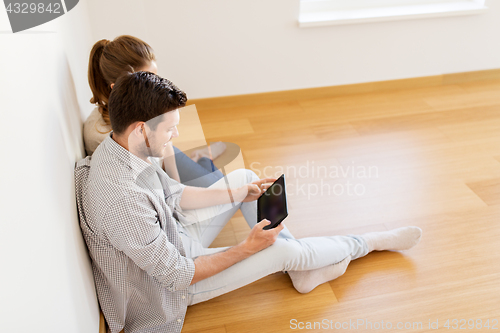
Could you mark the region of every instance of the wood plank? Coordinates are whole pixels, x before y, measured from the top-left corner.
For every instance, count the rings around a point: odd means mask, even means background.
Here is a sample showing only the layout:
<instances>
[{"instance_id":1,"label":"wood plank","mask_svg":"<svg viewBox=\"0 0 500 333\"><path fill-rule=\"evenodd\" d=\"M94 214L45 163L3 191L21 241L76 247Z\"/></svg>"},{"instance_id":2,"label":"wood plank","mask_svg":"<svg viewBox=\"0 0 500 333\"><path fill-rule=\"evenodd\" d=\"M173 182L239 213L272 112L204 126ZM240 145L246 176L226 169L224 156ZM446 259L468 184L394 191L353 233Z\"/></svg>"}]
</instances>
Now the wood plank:
<instances>
[{"instance_id":1,"label":"wood plank","mask_svg":"<svg viewBox=\"0 0 500 333\"><path fill-rule=\"evenodd\" d=\"M499 89L495 89L496 94L484 89L462 89L462 92L455 94L451 94L426 98L424 99L426 103L430 105L434 110L439 111L454 109L468 108L472 107L485 106L500 104L500 96L498 96ZM476 85L482 85L480 82ZM472 85L469 85L470 88Z\"/></svg>"},{"instance_id":2,"label":"wood plank","mask_svg":"<svg viewBox=\"0 0 500 333\"><path fill-rule=\"evenodd\" d=\"M235 120L219 122L211 122L203 123L203 130L205 134L206 138L210 138L214 136L223 137L238 135L252 134L254 131L248 119L241 119L239 120Z\"/></svg>"},{"instance_id":3,"label":"wood plank","mask_svg":"<svg viewBox=\"0 0 500 333\"><path fill-rule=\"evenodd\" d=\"M472 183L468 183L467 186L469 186L486 204L491 205L500 205L500 180L499 178L493 179Z\"/></svg>"},{"instance_id":4,"label":"wood plank","mask_svg":"<svg viewBox=\"0 0 500 333\"><path fill-rule=\"evenodd\" d=\"M488 70L468 72L448 74L443 75L443 84L453 84L470 82L474 82L488 80L498 80L500 77L500 69L491 69L493 70Z\"/></svg>"},{"instance_id":5,"label":"wood plank","mask_svg":"<svg viewBox=\"0 0 500 333\"><path fill-rule=\"evenodd\" d=\"M227 332L253 332L258 331L271 332L272 326L279 332L279 327L283 322L283 318L275 314L280 313L284 314L297 312L299 302L301 312L320 315L321 309L326 310L338 302L336 298L328 284L323 284L310 293L305 295L300 294L292 287L291 282L287 275L282 273L276 273L230 293L221 296L209 301L212 315L205 311L205 303L189 306L187 320L191 323L195 323L212 325L213 322L224 322ZM266 321L262 320L265 315ZM212 314L217 313L217 317Z\"/></svg>"},{"instance_id":6,"label":"wood plank","mask_svg":"<svg viewBox=\"0 0 500 333\"><path fill-rule=\"evenodd\" d=\"M101 310L99 308L99 333L105 333L107 332L106 323L104 316Z\"/></svg>"},{"instance_id":7,"label":"wood plank","mask_svg":"<svg viewBox=\"0 0 500 333\"><path fill-rule=\"evenodd\" d=\"M400 131L408 131L442 126L457 125L467 126L470 122L484 120L500 120L500 104L484 107L476 107L460 109L456 109L439 112L432 111L428 113L405 115L361 121L351 122L351 124L356 131L362 135L366 135Z\"/></svg>"},{"instance_id":8,"label":"wood plank","mask_svg":"<svg viewBox=\"0 0 500 333\"><path fill-rule=\"evenodd\" d=\"M192 333L190 332L197 333L227 333L227 331L224 325L220 326L217 326L208 328L206 327L195 327L197 328L193 330L189 330L189 326L187 329L183 329L182 332L187 333Z\"/></svg>"}]
</instances>

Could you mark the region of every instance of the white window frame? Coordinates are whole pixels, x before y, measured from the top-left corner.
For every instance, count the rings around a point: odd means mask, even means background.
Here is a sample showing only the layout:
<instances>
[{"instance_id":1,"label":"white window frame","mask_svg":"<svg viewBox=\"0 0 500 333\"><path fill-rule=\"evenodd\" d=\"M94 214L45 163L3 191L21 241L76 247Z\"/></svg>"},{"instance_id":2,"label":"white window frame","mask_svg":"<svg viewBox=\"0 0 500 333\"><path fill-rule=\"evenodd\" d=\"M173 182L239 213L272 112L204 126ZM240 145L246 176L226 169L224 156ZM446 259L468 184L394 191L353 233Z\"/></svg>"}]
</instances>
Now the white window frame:
<instances>
[{"instance_id":1,"label":"white window frame","mask_svg":"<svg viewBox=\"0 0 500 333\"><path fill-rule=\"evenodd\" d=\"M373 22L402 20L435 17L470 15L483 13L488 9L485 5L485 0L300 0L299 27L314 27L319 26L351 24Z\"/></svg>"}]
</instances>

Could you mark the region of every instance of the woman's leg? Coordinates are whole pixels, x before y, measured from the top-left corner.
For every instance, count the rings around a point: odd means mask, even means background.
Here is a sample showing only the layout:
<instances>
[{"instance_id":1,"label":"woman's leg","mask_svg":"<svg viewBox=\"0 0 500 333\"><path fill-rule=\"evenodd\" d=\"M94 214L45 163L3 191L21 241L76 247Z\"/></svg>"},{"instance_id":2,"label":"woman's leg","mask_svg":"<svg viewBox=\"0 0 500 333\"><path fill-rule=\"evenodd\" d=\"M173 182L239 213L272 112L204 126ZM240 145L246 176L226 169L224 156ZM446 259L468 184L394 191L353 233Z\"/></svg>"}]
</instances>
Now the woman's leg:
<instances>
[{"instance_id":1,"label":"woman's leg","mask_svg":"<svg viewBox=\"0 0 500 333\"><path fill-rule=\"evenodd\" d=\"M201 158L198 163L194 161L176 147L174 145L175 159L181 182L186 185L201 187L208 187L223 177L222 173L215 167L210 159L206 158Z\"/></svg>"}]
</instances>

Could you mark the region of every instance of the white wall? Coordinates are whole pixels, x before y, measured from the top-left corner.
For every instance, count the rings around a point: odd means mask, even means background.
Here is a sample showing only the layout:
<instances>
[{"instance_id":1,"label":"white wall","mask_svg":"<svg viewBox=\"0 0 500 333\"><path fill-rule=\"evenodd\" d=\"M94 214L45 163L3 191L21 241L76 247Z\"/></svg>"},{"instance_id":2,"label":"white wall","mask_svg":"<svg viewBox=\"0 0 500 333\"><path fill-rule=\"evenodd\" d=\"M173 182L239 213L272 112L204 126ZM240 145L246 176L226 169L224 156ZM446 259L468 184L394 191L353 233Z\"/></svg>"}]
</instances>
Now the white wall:
<instances>
[{"instance_id":1,"label":"white wall","mask_svg":"<svg viewBox=\"0 0 500 333\"><path fill-rule=\"evenodd\" d=\"M86 60L92 41L89 32L88 16L85 4L79 4L76 8L58 19L23 33L11 34L4 11L0 11L0 74L0 127L0 251L1 265L0 282L2 293L0 300L0 332L13 333L22 332L59 333L97 333L99 320L98 307L88 254L78 224L74 193L73 170L75 161L83 154L81 134L82 113L87 113L89 93L86 83Z\"/></svg>"},{"instance_id":2,"label":"white wall","mask_svg":"<svg viewBox=\"0 0 500 333\"><path fill-rule=\"evenodd\" d=\"M154 48L157 54L160 74L171 79L192 98L200 98L377 81L489 69L500 68L500 46L495 37L500 28L500 0L485 0L489 10L485 15L439 18L301 29L297 23L299 0L257 0L247 1L213 0L208 1L192 0L175 1L143 0L88 0L91 12L95 39L112 38L122 34L132 34L144 39Z\"/></svg>"}]
</instances>

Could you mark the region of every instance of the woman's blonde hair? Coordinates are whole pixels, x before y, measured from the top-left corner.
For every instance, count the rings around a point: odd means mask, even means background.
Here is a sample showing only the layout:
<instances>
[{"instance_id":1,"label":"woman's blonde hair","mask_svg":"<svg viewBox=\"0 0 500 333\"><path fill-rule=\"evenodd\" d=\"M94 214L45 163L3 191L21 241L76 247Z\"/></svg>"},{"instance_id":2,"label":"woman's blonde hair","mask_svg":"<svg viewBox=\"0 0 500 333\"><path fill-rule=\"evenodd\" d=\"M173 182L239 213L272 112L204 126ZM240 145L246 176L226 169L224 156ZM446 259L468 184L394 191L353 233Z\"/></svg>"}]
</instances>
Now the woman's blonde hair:
<instances>
[{"instance_id":1,"label":"woman's blonde hair","mask_svg":"<svg viewBox=\"0 0 500 333\"><path fill-rule=\"evenodd\" d=\"M95 43L91 51L89 60L88 77L89 83L93 96L90 100L90 102L97 105L102 116L106 124L110 125L108 106L108 101L111 91L111 84L115 82L120 76L126 72L134 72L142 67L146 66L152 61L156 60L153 49L145 42L138 38L127 35L122 35L111 41L104 39Z\"/></svg>"}]
</instances>

